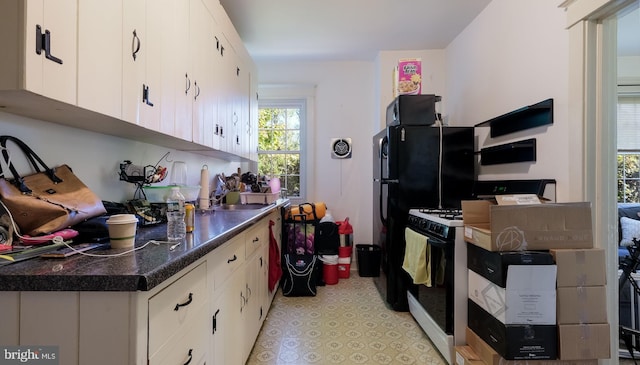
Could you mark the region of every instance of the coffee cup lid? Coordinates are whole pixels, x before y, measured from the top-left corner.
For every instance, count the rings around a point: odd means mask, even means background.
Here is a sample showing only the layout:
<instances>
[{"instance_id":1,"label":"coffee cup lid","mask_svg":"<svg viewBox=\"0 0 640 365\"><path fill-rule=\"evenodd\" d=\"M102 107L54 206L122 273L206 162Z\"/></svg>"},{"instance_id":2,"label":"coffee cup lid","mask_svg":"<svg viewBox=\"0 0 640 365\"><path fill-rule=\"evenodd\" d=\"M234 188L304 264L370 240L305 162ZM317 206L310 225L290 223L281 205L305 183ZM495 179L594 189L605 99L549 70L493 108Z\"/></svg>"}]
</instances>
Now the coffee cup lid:
<instances>
[{"instance_id":1,"label":"coffee cup lid","mask_svg":"<svg viewBox=\"0 0 640 365\"><path fill-rule=\"evenodd\" d=\"M105 222L108 224L122 224L137 223L138 221L134 214L116 214L116 215L109 216L111 217Z\"/></svg>"}]
</instances>

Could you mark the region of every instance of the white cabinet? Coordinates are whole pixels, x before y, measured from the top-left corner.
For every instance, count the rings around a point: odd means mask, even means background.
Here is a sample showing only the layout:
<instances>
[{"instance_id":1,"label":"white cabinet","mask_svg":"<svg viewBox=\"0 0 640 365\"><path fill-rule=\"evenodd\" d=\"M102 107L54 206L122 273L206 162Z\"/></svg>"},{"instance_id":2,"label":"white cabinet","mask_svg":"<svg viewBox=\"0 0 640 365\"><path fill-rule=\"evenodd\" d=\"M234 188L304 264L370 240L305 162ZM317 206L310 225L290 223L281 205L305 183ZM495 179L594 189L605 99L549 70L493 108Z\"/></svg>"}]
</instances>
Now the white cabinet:
<instances>
[{"instance_id":1,"label":"white cabinet","mask_svg":"<svg viewBox=\"0 0 640 365\"><path fill-rule=\"evenodd\" d=\"M210 0L116 0L112 1L84 0L5 0L0 2L0 45L5 53L0 59L0 101L3 111L140 141L232 160L249 160L250 129L254 127L247 121L250 117L251 71L254 66L238 35L219 2Z\"/></svg>"},{"instance_id":2,"label":"white cabinet","mask_svg":"<svg viewBox=\"0 0 640 365\"><path fill-rule=\"evenodd\" d=\"M161 54L161 41L159 37L162 27L161 20L155 19L161 7L147 6L147 0L125 0L123 4L123 39L122 43L123 51L123 71L122 78L123 82L122 95L123 120L154 130L159 130L160 122L160 75L161 69L159 61Z\"/></svg>"},{"instance_id":3,"label":"white cabinet","mask_svg":"<svg viewBox=\"0 0 640 365\"><path fill-rule=\"evenodd\" d=\"M78 90L77 105L82 108L95 111L116 118L122 118L122 87L123 80L120 76L123 72L123 50L122 46L123 38L123 5L122 0L106 1L98 0L84 0L78 2Z\"/></svg>"},{"instance_id":4,"label":"white cabinet","mask_svg":"<svg viewBox=\"0 0 640 365\"><path fill-rule=\"evenodd\" d=\"M217 364L244 364L248 358L265 318L271 302L268 291L267 282L267 267L268 218L265 218L240 235L236 236L217 256L219 260L215 267L215 271L210 275L214 282L211 310L211 314L214 325L212 340L212 363Z\"/></svg>"},{"instance_id":5,"label":"white cabinet","mask_svg":"<svg viewBox=\"0 0 640 365\"><path fill-rule=\"evenodd\" d=\"M0 297L0 303L7 316L0 329L0 343L10 345L59 344L61 363L68 365L94 364L98 365L117 364L245 364L270 306L273 294L268 292L267 282L268 258L268 220L279 219L274 212L149 291L121 292L58 291L4 292Z\"/></svg>"},{"instance_id":6,"label":"white cabinet","mask_svg":"<svg viewBox=\"0 0 640 365\"><path fill-rule=\"evenodd\" d=\"M211 351L213 355L212 364L244 364L244 350L243 342L249 340L244 336L243 313L246 303L245 289L246 285L245 262L245 249L244 234L240 234L225 244L221 252L213 252L215 264L212 275L214 284L212 296L211 315L213 325L211 339Z\"/></svg>"},{"instance_id":7,"label":"white cabinet","mask_svg":"<svg viewBox=\"0 0 640 365\"><path fill-rule=\"evenodd\" d=\"M221 146L215 133L215 124L217 119L219 81L216 76L219 65L216 44L217 24L201 0L190 0L191 6L191 25L189 37L191 65L193 80L193 89L190 94L193 108L193 116L192 120L193 130L193 141L202 145L217 149Z\"/></svg>"},{"instance_id":8,"label":"white cabinet","mask_svg":"<svg viewBox=\"0 0 640 365\"><path fill-rule=\"evenodd\" d=\"M4 52L0 64L0 91L26 91L75 106L77 91L76 87L77 55L77 0L46 1L42 0L5 0L0 3L0 43ZM21 95L16 103L16 94L1 93L0 100L3 104L20 104L33 95ZM4 110L12 113L12 107Z\"/></svg>"}]
</instances>

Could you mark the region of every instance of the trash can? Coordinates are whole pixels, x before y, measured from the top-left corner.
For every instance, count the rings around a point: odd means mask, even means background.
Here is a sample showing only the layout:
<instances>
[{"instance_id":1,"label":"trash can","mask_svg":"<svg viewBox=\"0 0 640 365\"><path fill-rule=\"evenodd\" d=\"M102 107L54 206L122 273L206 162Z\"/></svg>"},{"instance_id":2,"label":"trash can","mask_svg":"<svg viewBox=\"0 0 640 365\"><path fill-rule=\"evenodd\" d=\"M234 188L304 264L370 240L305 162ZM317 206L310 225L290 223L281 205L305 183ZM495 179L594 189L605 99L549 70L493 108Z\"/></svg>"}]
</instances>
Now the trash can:
<instances>
[{"instance_id":1,"label":"trash can","mask_svg":"<svg viewBox=\"0 0 640 365\"><path fill-rule=\"evenodd\" d=\"M380 274L381 254L380 247L376 245L358 244L356 246L357 252L357 256L358 270L359 276L364 277L378 277Z\"/></svg>"}]
</instances>

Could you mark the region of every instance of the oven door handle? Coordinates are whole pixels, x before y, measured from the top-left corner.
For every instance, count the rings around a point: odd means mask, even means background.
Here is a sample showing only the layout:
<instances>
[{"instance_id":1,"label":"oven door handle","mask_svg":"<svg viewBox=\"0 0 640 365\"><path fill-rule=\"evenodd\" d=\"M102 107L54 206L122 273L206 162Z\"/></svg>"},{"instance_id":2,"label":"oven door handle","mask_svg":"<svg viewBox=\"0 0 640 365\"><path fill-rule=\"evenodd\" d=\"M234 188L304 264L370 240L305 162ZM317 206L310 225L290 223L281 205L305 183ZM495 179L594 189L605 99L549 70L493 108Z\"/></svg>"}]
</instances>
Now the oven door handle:
<instances>
[{"instance_id":1,"label":"oven door handle","mask_svg":"<svg viewBox=\"0 0 640 365\"><path fill-rule=\"evenodd\" d=\"M430 235L414 230L410 227L406 227L406 229L410 229L422 236L426 241L427 244L437 247L441 248L445 248L448 245L454 243L449 243L446 241L434 236Z\"/></svg>"}]
</instances>

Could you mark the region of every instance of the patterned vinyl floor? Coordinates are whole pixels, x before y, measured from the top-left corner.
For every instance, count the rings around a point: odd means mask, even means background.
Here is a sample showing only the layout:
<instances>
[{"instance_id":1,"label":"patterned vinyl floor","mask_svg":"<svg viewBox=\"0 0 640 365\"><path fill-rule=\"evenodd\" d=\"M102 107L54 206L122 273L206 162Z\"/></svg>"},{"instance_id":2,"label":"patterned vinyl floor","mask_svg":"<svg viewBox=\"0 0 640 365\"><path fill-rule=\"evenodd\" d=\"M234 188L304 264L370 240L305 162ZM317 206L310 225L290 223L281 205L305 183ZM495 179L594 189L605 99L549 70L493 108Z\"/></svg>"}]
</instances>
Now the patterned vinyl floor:
<instances>
[{"instance_id":1,"label":"patterned vinyl floor","mask_svg":"<svg viewBox=\"0 0 640 365\"><path fill-rule=\"evenodd\" d=\"M408 312L402 313L387 309L371 278L362 278L352 271L349 279L340 279L338 284L319 287L317 297L283 297L281 291L277 293L247 364L251 365L316 364L447 364Z\"/></svg>"}]
</instances>

